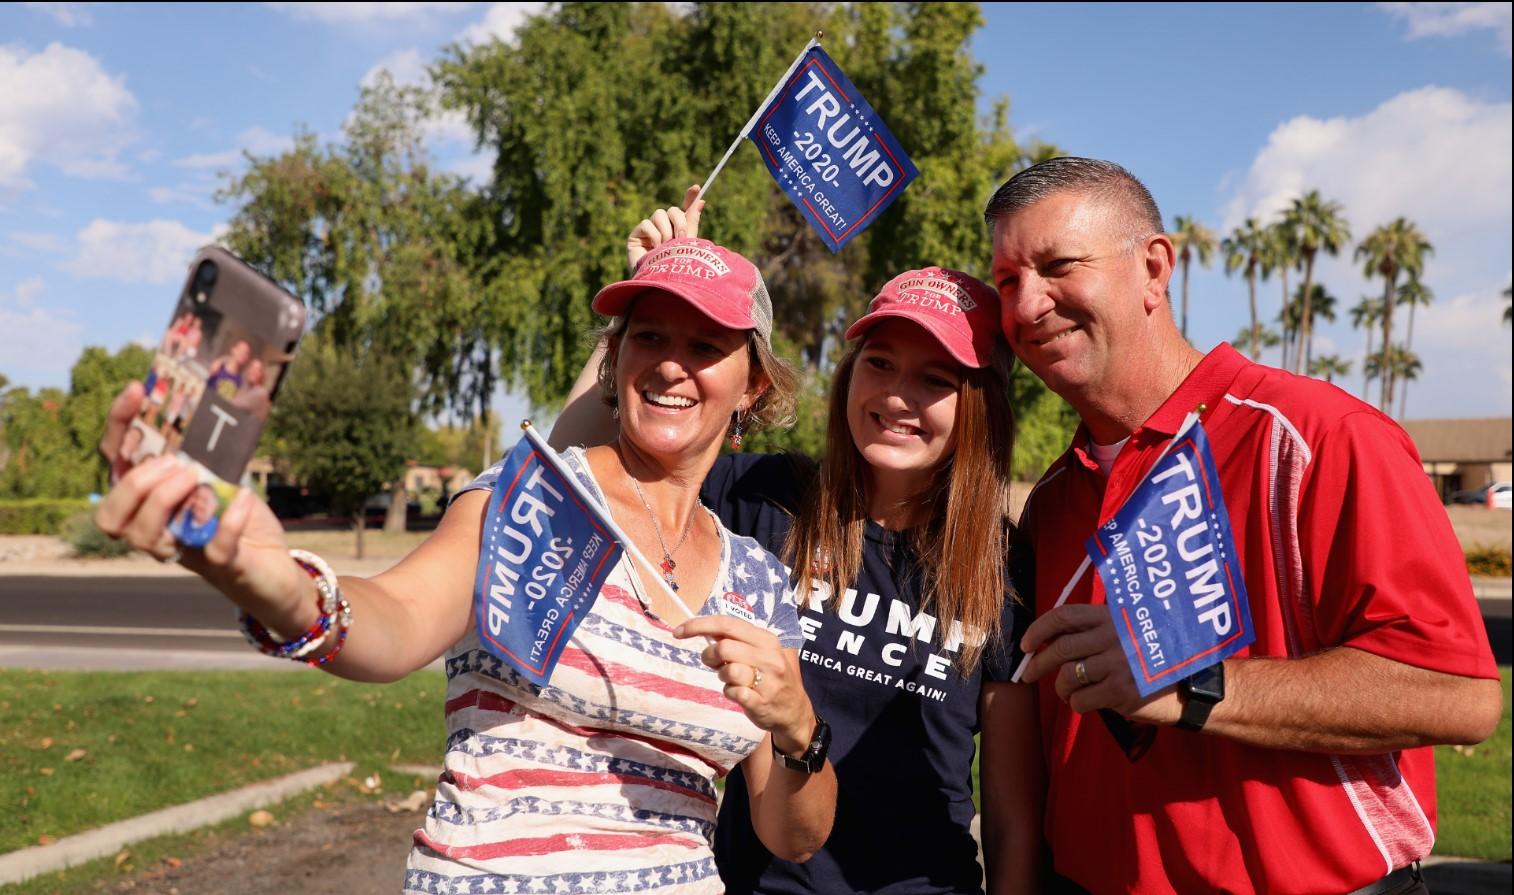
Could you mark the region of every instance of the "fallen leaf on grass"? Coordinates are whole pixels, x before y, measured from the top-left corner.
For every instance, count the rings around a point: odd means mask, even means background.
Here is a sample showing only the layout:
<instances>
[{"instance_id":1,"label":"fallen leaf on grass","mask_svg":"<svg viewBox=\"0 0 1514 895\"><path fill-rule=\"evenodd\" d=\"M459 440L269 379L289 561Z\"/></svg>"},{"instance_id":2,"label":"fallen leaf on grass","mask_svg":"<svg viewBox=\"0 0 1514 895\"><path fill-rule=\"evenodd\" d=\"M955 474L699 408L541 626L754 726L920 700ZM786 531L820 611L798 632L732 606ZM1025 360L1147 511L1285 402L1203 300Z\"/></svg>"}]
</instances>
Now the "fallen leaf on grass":
<instances>
[{"instance_id":1,"label":"fallen leaf on grass","mask_svg":"<svg viewBox=\"0 0 1514 895\"><path fill-rule=\"evenodd\" d=\"M38 837L37 842L38 846L47 846L53 844L57 841L55 837L44 834Z\"/></svg>"},{"instance_id":2,"label":"fallen leaf on grass","mask_svg":"<svg viewBox=\"0 0 1514 895\"><path fill-rule=\"evenodd\" d=\"M372 774L365 778L359 787L360 791L366 794L377 793L381 791L382 783L380 776L377 774Z\"/></svg>"},{"instance_id":3,"label":"fallen leaf on grass","mask_svg":"<svg viewBox=\"0 0 1514 895\"><path fill-rule=\"evenodd\" d=\"M193 752L194 748L193 744L186 743L182 749L186 752Z\"/></svg>"},{"instance_id":4,"label":"fallen leaf on grass","mask_svg":"<svg viewBox=\"0 0 1514 895\"><path fill-rule=\"evenodd\" d=\"M187 717L188 712L182 709L176 711L174 716L177 718L182 718Z\"/></svg>"},{"instance_id":5,"label":"fallen leaf on grass","mask_svg":"<svg viewBox=\"0 0 1514 895\"><path fill-rule=\"evenodd\" d=\"M144 703L151 704L155 702L155 697L150 695L144 697Z\"/></svg>"},{"instance_id":6,"label":"fallen leaf on grass","mask_svg":"<svg viewBox=\"0 0 1514 895\"><path fill-rule=\"evenodd\" d=\"M183 704L184 708L188 709L196 707L198 704L198 699L193 697L186 699Z\"/></svg>"},{"instance_id":7,"label":"fallen leaf on grass","mask_svg":"<svg viewBox=\"0 0 1514 895\"><path fill-rule=\"evenodd\" d=\"M114 864L119 867L132 857L130 851L124 849L114 856Z\"/></svg>"},{"instance_id":8,"label":"fallen leaf on grass","mask_svg":"<svg viewBox=\"0 0 1514 895\"><path fill-rule=\"evenodd\" d=\"M427 790L414 790L406 799L387 802L385 806L390 813L413 812L417 811L426 805L430 798Z\"/></svg>"},{"instance_id":9,"label":"fallen leaf on grass","mask_svg":"<svg viewBox=\"0 0 1514 895\"><path fill-rule=\"evenodd\" d=\"M260 810L252 813L249 817L249 824L256 828L264 828L273 824L275 819L273 814L265 810Z\"/></svg>"},{"instance_id":10,"label":"fallen leaf on grass","mask_svg":"<svg viewBox=\"0 0 1514 895\"><path fill-rule=\"evenodd\" d=\"M81 748L76 748L67 754L64 759L67 762L72 762L81 760L87 756L87 751Z\"/></svg>"},{"instance_id":11,"label":"fallen leaf on grass","mask_svg":"<svg viewBox=\"0 0 1514 895\"><path fill-rule=\"evenodd\" d=\"M38 743L37 749L49 749L55 743L52 737L43 737Z\"/></svg>"},{"instance_id":12,"label":"fallen leaf on grass","mask_svg":"<svg viewBox=\"0 0 1514 895\"><path fill-rule=\"evenodd\" d=\"M53 768L47 767L43 767L38 769L38 773L43 776L52 776L55 772Z\"/></svg>"},{"instance_id":13,"label":"fallen leaf on grass","mask_svg":"<svg viewBox=\"0 0 1514 895\"><path fill-rule=\"evenodd\" d=\"M176 869L182 866L183 861L175 857L166 857L164 860L168 867Z\"/></svg>"},{"instance_id":14,"label":"fallen leaf on grass","mask_svg":"<svg viewBox=\"0 0 1514 895\"><path fill-rule=\"evenodd\" d=\"M1468 757L1474 756L1475 751L1475 747L1459 745L1453 745L1452 748L1456 753Z\"/></svg>"}]
</instances>

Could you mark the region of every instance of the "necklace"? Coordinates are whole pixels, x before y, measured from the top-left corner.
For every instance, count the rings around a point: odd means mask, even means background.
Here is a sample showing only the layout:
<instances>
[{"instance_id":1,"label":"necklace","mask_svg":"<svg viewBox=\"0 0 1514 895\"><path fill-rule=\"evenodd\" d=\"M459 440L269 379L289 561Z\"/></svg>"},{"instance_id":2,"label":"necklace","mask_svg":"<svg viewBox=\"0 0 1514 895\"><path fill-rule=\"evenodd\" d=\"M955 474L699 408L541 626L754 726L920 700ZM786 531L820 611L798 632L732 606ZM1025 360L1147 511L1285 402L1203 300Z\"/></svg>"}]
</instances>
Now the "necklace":
<instances>
[{"instance_id":1,"label":"necklace","mask_svg":"<svg viewBox=\"0 0 1514 895\"><path fill-rule=\"evenodd\" d=\"M663 561L660 566L664 580L675 593L680 589L674 574L676 563L671 555L682 547L690 535L693 520L697 510L690 512L684 529L677 543L669 550L664 539L658 519L650 506L636 477L627 474L652 523L663 557Z\"/></svg>"}]
</instances>

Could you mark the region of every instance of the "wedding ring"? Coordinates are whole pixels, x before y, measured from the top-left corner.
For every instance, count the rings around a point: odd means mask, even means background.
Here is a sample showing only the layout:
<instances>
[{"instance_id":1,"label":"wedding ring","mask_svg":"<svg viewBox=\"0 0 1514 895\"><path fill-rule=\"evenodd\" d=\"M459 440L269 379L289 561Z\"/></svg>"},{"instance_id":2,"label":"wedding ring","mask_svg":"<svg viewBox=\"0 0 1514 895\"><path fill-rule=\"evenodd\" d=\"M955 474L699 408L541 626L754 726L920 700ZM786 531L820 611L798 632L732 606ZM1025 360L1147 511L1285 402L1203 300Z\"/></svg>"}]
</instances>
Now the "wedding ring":
<instances>
[{"instance_id":1,"label":"wedding ring","mask_svg":"<svg viewBox=\"0 0 1514 895\"><path fill-rule=\"evenodd\" d=\"M1087 674L1087 669L1085 661L1079 660L1074 667L1075 678L1081 686L1085 686L1090 685L1091 681Z\"/></svg>"},{"instance_id":2,"label":"wedding ring","mask_svg":"<svg viewBox=\"0 0 1514 895\"><path fill-rule=\"evenodd\" d=\"M749 687L752 689L756 689L762 680L762 670L754 665L752 666L754 674L753 679Z\"/></svg>"}]
</instances>

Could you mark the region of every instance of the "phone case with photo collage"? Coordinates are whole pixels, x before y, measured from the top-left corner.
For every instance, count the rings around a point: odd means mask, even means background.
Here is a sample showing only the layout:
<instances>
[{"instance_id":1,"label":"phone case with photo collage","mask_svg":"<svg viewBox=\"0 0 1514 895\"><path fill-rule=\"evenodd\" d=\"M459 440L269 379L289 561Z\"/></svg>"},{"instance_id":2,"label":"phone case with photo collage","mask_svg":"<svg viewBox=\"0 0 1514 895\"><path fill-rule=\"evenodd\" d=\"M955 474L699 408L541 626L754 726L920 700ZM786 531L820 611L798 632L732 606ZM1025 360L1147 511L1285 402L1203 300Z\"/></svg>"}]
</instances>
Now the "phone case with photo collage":
<instances>
[{"instance_id":1,"label":"phone case with photo collage","mask_svg":"<svg viewBox=\"0 0 1514 895\"><path fill-rule=\"evenodd\" d=\"M302 302L222 248L211 246L201 249L191 262L188 276L144 383L147 396L124 437L113 474L117 476L148 457L172 452L194 464L201 484L172 518L168 528L183 545L200 548L213 537L219 516L235 493L269 414L271 403L305 328L306 311Z\"/></svg>"}]
</instances>

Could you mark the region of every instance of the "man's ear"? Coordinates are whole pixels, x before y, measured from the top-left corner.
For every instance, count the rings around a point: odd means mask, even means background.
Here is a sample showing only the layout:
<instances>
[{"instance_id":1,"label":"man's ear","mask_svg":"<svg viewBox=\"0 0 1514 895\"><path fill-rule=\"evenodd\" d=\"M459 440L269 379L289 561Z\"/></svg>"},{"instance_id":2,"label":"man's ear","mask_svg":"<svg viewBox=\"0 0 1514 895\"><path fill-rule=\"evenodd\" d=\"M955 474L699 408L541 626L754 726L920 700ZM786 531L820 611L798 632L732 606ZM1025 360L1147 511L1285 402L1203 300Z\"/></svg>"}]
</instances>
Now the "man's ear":
<instances>
[{"instance_id":1,"label":"man's ear","mask_svg":"<svg viewBox=\"0 0 1514 895\"><path fill-rule=\"evenodd\" d=\"M1164 233L1158 233L1147 237L1141 249L1146 279L1143 300L1147 313L1151 312L1167 303L1167 291L1175 266L1175 251L1170 238Z\"/></svg>"}]
</instances>

